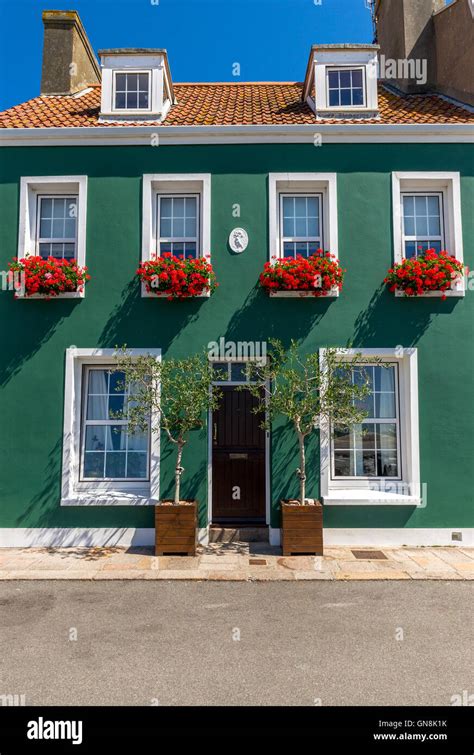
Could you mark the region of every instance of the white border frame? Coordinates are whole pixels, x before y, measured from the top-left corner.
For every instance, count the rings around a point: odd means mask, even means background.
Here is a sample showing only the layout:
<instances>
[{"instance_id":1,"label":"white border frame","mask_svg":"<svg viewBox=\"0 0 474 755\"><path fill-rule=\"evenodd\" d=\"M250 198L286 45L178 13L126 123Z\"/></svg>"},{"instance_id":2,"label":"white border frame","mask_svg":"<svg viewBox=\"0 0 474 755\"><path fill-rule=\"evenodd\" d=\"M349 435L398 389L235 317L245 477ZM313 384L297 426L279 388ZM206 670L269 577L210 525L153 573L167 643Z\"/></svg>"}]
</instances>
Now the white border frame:
<instances>
[{"instance_id":1,"label":"white border frame","mask_svg":"<svg viewBox=\"0 0 474 755\"><path fill-rule=\"evenodd\" d=\"M199 194L200 198L199 206L200 210L199 226L200 230L200 256L209 254L209 262L211 253L211 173L187 174L162 174L144 174L142 178L143 185L142 194L142 239L141 262L149 261L152 257L153 250L156 250L157 228L156 196L160 194L187 193ZM160 298L160 294L148 293L142 283L142 298ZM210 291L200 296L192 298L206 298L210 297ZM161 298L168 296L162 293Z\"/></svg>"},{"instance_id":2,"label":"white border frame","mask_svg":"<svg viewBox=\"0 0 474 755\"><path fill-rule=\"evenodd\" d=\"M404 258L402 226L402 218L401 197L403 193L414 191L421 191L442 193L444 217L443 219L445 244L449 253L462 263L464 262L463 253L461 194L460 172L404 172L392 172L392 204L394 255L394 263L401 263ZM430 291L415 297L406 297L402 291L397 290L394 295L411 300L420 298L455 297L463 297L465 293L464 275L461 280L456 283L451 290L443 291Z\"/></svg>"},{"instance_id":3,"label":"white border frame","mask_svg":"<svg viewBox=\"0 0 474 755\"><path fill-rule=\"evenodd\" d=\"M350 64L344 65L331 65L329 64L325 66L326 92L326 106L328 109L337 111L354 110L360 111L362 109L367 110L367 65L363 64L355 65L351 66ZM334 106L329 104L329 72L334 72L361 70L362 74L362 79L363 101L363 105L338 105ZM339 91L341 91L342 87L339 87ZM353 87L351 87L352 92Z\"/></svg>"},{"instance_id":4,"label":"white border frame","mask_svg":"<svg viewBox=\"0 0 474 755\"><path fill-rule=\"evenodd\" d=\"M66 352L62 470L61 506L82 505L155 505L159 499L160 463L160 443L159 432L151 433L149 462L150 476L149 481L137 482L80 482L80 452L83 393L83 366L114 365L116 362L116 349L88 349L71 346ZM161 360L161 349L129 349L131 356L152 355L157 361ZM153 426L157 428L157 419L153 419Z\"/></svg>"},{"instance_id":5,"label":"white border frame","mask_svg":"<svg viewBox=\"0 0 474 755\"><path fill-rule=\"evenodd\" d=\"M338 235L337 195L337 173L330 173L300 172L296 173L268 173L269 237L269 258L270 262L274 256L280 259L282 255L280 212L280 194L288 193L293 194L309 192L322 194L322 215L321 219L323 236L322 240L324 249L330 252L339 262ZM339 296L339 289L335 288L324 297L314 297L311 292L286 291L278 292L271 292L270 296L281 298L316 298L325 299Z\"/></svg>"},{"instance_id":6,"label":"white border frame","mask_svg":"<svg viewBox=\"0 0 474 755\"><path fill-rule=\"evenodd\" d=\"M399 363L399 412L402 479L385 481L375 478L371 482L371 478L331 480L331 452L330 429L326 420L322 420L320 426L320 494L325 505L402 505L419 506L422 502L420 478L419 443L418 388L418 361L416 348L370 348L350 349L342 348L338 350L342 360L350 359L359 354L363 357L378 357L383 361ZM320 365L324 369L326 349L320 349Z\"/></svg>"},{"instance_id":7,"label":"white border frame","mask_svg":"<svg viewBox=\"0 0 474 755\"><path fill-rule=\"evenodd\" d=\"M78 265L82 267L86 265L86 236L87 214L87 176L53 176L21 177L20 185L19 225L17 259L36 255L36 235L37 223L38 195L44 194L55 195L65 195L74 194L78 196L78 212L76 230L77 234L76 247L76 260ZM70 299L83 298L85 294L85 285L81 292L67 292L53 298L57 299ZM23 296L17 294L17 298L23 300L48 298L43 295Z\"/></svg>"},{"instance_id":8,"label":"white border frame","mask_svg":"<svg viewBox=\"0 0 474 755\"><path fill-rule=\"evenodd\" d=\"M151 113L152 107L152 69L136 69L119 68L115 69L112 69L112 112L123 115L126 114L147 114ZM147 108L117 108L115 104L116 96L116 75L121 74L127 75L130 74L147 74L148 78L148 100L149 104Z\"/></svg>"}]
</instances>

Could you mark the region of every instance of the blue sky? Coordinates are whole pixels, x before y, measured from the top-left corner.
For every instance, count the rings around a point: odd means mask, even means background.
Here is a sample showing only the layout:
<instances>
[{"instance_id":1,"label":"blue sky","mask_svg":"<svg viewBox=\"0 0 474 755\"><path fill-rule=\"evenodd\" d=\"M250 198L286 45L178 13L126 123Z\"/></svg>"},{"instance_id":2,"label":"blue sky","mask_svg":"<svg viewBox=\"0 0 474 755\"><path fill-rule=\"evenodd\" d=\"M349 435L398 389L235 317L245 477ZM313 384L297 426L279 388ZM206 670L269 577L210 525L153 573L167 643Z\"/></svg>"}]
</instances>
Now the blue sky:
<instances>
[{"instance_id":1,"label":"blue sky","mask_svg":"<svg viewBox=\"0 0 474 755\"><path fill-rule=\"evenodd\" d=\"M79 13L94 50L110 47L165 47L168 51L173 81L303 80L310 45L319 42L372 42L371 18L365 0L158 0L93 0L0 0L0 110L38 95L40 86L42 43L42 9L76 9ZM241 77L237 80L232 74L232 66L236 61L241 65Z\"/></svg>"}]
</instances>

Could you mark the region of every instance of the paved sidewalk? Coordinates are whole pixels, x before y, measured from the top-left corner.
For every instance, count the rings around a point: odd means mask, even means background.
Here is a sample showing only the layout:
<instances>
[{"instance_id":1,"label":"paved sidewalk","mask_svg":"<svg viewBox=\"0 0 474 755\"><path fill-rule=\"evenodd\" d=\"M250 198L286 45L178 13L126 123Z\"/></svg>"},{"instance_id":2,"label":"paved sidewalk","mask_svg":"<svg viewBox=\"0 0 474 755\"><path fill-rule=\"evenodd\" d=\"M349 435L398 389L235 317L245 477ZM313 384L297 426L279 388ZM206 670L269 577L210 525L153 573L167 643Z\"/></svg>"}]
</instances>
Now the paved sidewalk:
<instances>
[{"instance_id":1,"label":"paved sidewalk","mask_svg":"<svg viewBox=\"0 0 474 755\"><path fill-rule=\"evenodd\" d=\"M315 580L474 580L474 549L455 547L410 547L374 549L331 547L326 548L324 557L304 556L283 557L280 550L265 543L238 543L199 546L197 557L177 556L154 556L152 547L106 548L9 548L0 550L0 580L53 580L111 580L128 579L263 581Z\"/></svg>"}]
</instances>

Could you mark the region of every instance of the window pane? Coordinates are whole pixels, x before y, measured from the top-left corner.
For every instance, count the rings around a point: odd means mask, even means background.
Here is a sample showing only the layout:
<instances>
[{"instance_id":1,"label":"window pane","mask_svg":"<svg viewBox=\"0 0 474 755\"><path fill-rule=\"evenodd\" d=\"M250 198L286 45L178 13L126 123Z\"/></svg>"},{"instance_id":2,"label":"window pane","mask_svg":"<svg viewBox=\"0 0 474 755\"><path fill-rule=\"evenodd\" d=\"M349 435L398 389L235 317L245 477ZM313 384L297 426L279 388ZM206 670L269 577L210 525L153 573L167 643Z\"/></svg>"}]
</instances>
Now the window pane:
<instances>
[{"instance_id":1,"label":"window pane","mask_svg":"<svg viewBox=\"0 0 474 755\"><path fill-rule=\"evenodd\" d=\"M126 75L122 73L118 73L115 80L116 84L116 91L118 92L125 91L126 86L125 81L126 83Z\"/></svg>"},{"instance_id":2,"label":"window pane","mask_svg":"<svg viewBox=\"0 0 474 755\"><path fill-rule=\"evenodd\" d=\"M351 451L337 451L335 453L334 468L336 477L341 476L354 476L354 459Z\"/></svg>"},{"instance_id":3,"label":"window pane","mask_svg":"<svg viewBox=\"0 0 474 755\"><path fill-rule=\"evenodd\" d=\"M406 259L414 257L417 255L416 242L412 241L408 241L406 242L405 243L405 255Z\"/></svg>"},{"instance_id":4,"label":"window pane","mask_svg":"<svg viewBox=\"0 0 474 755\"><path fill-rule=\"evenodd\" d=\"M352 100L352 104L355 106L361 106L364 104L363 93L363 89L354 89L353 92Z\"/></svg>"},{"instance_id":5,"label":"window pane","mask_svg":"<svg viewBox=\"0 0 474 755\"><path fill-rule=\"evenodd\" d=\"M351 71L349 70L342 70L339 75L340 87L343 88L350 88L351 84Z\"/></svg>"},{"instance_id":6,"label":"window pane","mask_svg":"<svg viewBox=\"0 0 474 755\"><path fill-rule=\"evenodd\" d=\"M405 196L403 197L403 201L404 213L405 217L410 216L414 216L415 212L414 211L414 197L412 196Z\"/></svg>"},{"instance_id":7,"label":"window pane","mask_svg":"<svg viewBox=\"0 0 474 755\"><path fill-rule=\"evenodd\" d=\"M104 478L104 471L105 453L85 453L84 462L84 478Z\"/></svg>"},{"instance_id":8,"label":"window pane","mask_svg":"<svg viewBox=\"0 0 474 755\"><path fill-rule=\"evenodd\" d=\"M284 217L283 220L283 237L295 237L295 223L294 218Z\"/></svg>"},{"instance_id":9,"label":"window pane","mask_svg":"<svg viewBox=\"0 0 474 755\"><path fill-rule=\"evenodd\" d=\"M347 428L336 428L334 431L334 447L339 450L340 449L346 449L350 448L352 435L350 430Z\"/></svg>"},{"instance_id":10,"label":"window pane","mask_svg":"<svg viewBox=\"0 0 474 755\"><path fill-rule=\"evenodd\" d=\"M58 239L64 237L64 220L62 219L56 220L58 219L53 219L52 224L52 234L51 238Z\"/></svg>"},{"instance_id":11,"label":"window pane","mask_svg":"<svg viewBox=\"0 0 474 755\"><path fill-rule=\"evenodd\" d=\"M377 452L377 474L381 477L394 477L398 476L397 454L391 451L382 450Z\"/></svg>"},{"instance_id":12,"label":"window pane","mask_svg":"<svg viewBox=\"0 0 474 755\"><path fill-rule=\"evenodd\" d=\"M63 246L63 257L68 260L74 259L75 255L75 245L66 243Z\"/></svg>"},{"instance_id":13,"label":"window pane","mask_svg":"<svg viewBox=\"0 0 474 755\"><path fill-rule=\"evenodd\" d=\"M98 425L89 425L86 427L85 444L85 451L105 451L105 430L104 426Z\"/></svg>"},{"instance_id":14,"label":"window pane","mask_svg":"<svg viewBox=\"0 0 474 755\"><path fill-rule=\"evenodd\" d=\"M141 110L142 109L148 108L148 92L140 92L138 98L138 106Z\"/></svg>"},{"instance_id":15,"label":"window pane","mask_svg":"<svg viewBox=\"0 0 474 755\"><path fill-rule=\"evenodd\" d=\"M283 252L285 257L294 257L295 255L295 244L292 242L284 242L283 247Z\"/></svg>"},{"instance_id":16,"label":"window pane","mask_svg":"<svg viewBox=\"0 0 474 755\"><path fill-rule=\"evenodd\" d=\"M361 444L363 449L367 450L371 449L375 449L375 425L372 423L363 423L361 431ZM355 447L361 447L358 443Z\"/></svg>"},{"instance_id":17,"label":"window pane","mask_svg":"<svg viewBox=\"0 0 474 755\"><path fill-rule=\"evenodd\" d=\"M440 218L431 215L428 219L428 231L429 235L437 236L441 235Z\"/></svg>"},{"instance_id":18,"label":"window pane","mask_svg":"<svg viewBox=\"0 0 474 755\"><path fill-rule=\"evenodd\" d=\"M114 395L123 394L125 389L125 373L121 371L110 371L110 383L109 392Z\"/></svg>"},{"instance_id":19,"label":"window pane","mask_svg":"<svg viewBox=\"0 0 474 755\"><path fill-rule=\"evenodd\" d=\"M187 218L185 222L185 230L184 237L197 237L197 223L196 218Z\"/></svg>"},{"instance_id":20,"label":"window pane","mask_svg":"<svg viewBox=\"0 0 474 755\"><path fill-rule=\"evenodd\" d=\"M56 219L61 219L61 220L65 217L66 213L66 200L62 198L53 198L53 218Z\"/></svg>"},{"instance_id":21,"label":"window pane","mask_svg":"<svg viewBox=\"0 0 474 755\"><path fill-rule=\"evenodd\" d=\"M118 109L124 109L126 106L126 94L124 93L118 92L116 93L115 102L115 108Z\"/></svg>"},{"instance_id":22,"label":"window pane","mask_svg":"<svg viewBox=\"0 0 474 755\"><path fill-rule=\"evenodd\" d=\"M246 367L245 363L231 363L231 381L241 381L246 382Z\"/></svg>"},{"instance_id":23,"label":"window pane","mask_svg":"<svg viewBox=\"0 0 474 755\"><path fill-rule=\"evenodd\" d=\"M76 222L75 218L66 218L64 225L64 238L70 239L74 239L76 235Z\"/></svg>"},{"instance_id":24,"label":"window pane","mask_svg":"<svg viewBox=\"0 0 474 755\"><path fill-rule=\"evenodd\" d=\"M213 371L217 374L215 379L221 381L228 380L228 363L224 362L214 362L213 365Z\"/></svg>"},{"instance_id":25,"label":"window pane","mask_svg":"<svg viewBox=\"0 0 474 755\"><path fill-rule=\"evenodd\" d=\"M130 92L130 90L127 94L126 105L127 109L136 109L138 106L138 96L136 92Z\"/></svg>"},{"instance_id":26,"label":"window pane","mask_svg":"<svg viewBox=\"0 0 474 755\"><path fill-rule=\"evenodd\" d=\"M108 418L113 419L122 419L127 408L124 395L119 394L114 396L110 395L108 401Z\"/></svg>"},{"instance_id":27,"label":"window pane","mask_svg":"<svg viewBox=\"0 0 474 755\"><path fill-rule=\"evenodd\" d=\"M428 236L428 218L425 216L418 216L417 214L416 221L416 236Z\"/></svg>"},{"instance_id":28,"label":"window pane","mask_svg":"<svg viewBox=\"0 0 474 755\"><path fill-rule=\"evenodd\" d=\"M363 476L377 476L376 455L375 451L363 451L361 460L359 454L357 457L357 475L361 474ZM360 464L362 461L362 469Z\"/></svg>"},{"instance_id":29,"label":"window pane","mask_svg":"<svg viewBox=\"0 0 474 755\"><path fill-rule=\"evenodd\" d=\"M306 218L299 218L297 217L295 221L295 236L300 237L307 237L307 227Z\"/></svg>"},{"instance_id":30,"label":"window pane","mask_svg":"<svg viewBox=\"0 0 474 755\"><path fill-rule=\"evenodd\" d=\"M122 425L110 425L105 428L106 432L106 450L111 451L126 450L126 428Z\"/></svg>"},{"instance_id":31,"label":"window pane","mask_svg":"<svg viewBox=\"0 0 474 755\"><path fill-rule=\"evenodd\" d=\"M380 418L392 418L396 416L395 409L395 395L392 393L375 393L375 417Z\"/></svg>"},{"instance_id":32,"label":"window pane","mask_svg":"<svg viewBox=\"0 0 474 755\"><path fill-rule=\"evenodd\" d=\"M41 219L40 224L40 238L52 238L52 222L49 218L47 219Z\"/></svg>"},{"instance_id":33,"label":"window pane","mask_svg":"<svg viewBox=\"0 0 474 755\"><path fill-rule=\"evenodd\" d=\"M146 92L148 92L148 86L149 74L145 73L140 73L142 74L138 74L138 86L139 90Z\"/></svg>"},{"instance_id":34,"label":"window pane","mask_svg":"<svg viewBox=\"0 0 474 755\"><path fill-rule=\"evenodd\" d=\"M88 397L87 414L87 420L105 420L109 419L108 406L108 396L95 396L93 395Z\"/></svg>"},{"instance_id":35,"label":"window pane","mask_svg":"<svg viewBox=\"0 0 474 755\"><path fill-rule=\"evenodd\" d=\"M396 450L397 444L397 440L396 423L381 423L376 425L377 437L377 448L388 450Z\"/></svg>"},{"instance_id":36,"label":"window pane","mask_svg":"<svg viewBox=\"0 0 474 755\"><path fill-rule=\"evenodd\" d=\"M295 248L295 252L296 256L308 257L308 244L305 242L298 242L294 244Z\"/></svg>"},{"instance_id":37,"label":"window pane","mask_svg":"<svg viewBox=\"0 0 474 755\"><path fill-rule=\"evenodd\" d=\"M361 70L352 70L352 86L355 88L362 88L363 84L363 75Z\"/></svg>"},{"instance_id":38,"label":"window pane","mask_svg":"<svg viewBox=\"0 0 474 755\"><path fill-rule=\"evenodd\" d=\"M193 259L197 258L197 250L196 243L192 242L186 242L184 246L185 246L185 256L188 260L188 258L193 258Z\"/></svg>"},{"instance_id":39,"label":"window pane","mask_svg":"<svg viewBox=\"0 0 474 755\"><path fill-rule=\"evenodd\" d=\"M41 201L41 217L44 218L52 218L52 199L48 198L42 198Z\"/></svg>"},{"instance_id":40,"label":"window pane","mask_svg":"<svg viewBox=\"0 0 474 755\"><path fill-rule=\"evenodd\" d=\"M428 196L427 199L428 214L431 216L435 216L439 217L440 213L439 200L439 196Z\"/></svg>"},{"instance_id":41,"label":"window pane","mask_svg":"<svg viewBox=\"0 0 474 755\"><path fill-rule=\"evenodd\" d=\"M89 383L88 388L89 394L108 394L109 374L109 370L104 370L94 369L89 371Z\"/></svg>"},{"instance_id":42,"label":"window pane","mask_svg":"<svg viewBox=\"0 0 474 755\"><path fill-rule=\"evenodd\" d=\"M294 210L296 218L306 218L307 211L306 206L307 208L306 197L298 196L294 198Z\"/></svg>"},{"instance_id":43,"label":"window pane","mask_svg":"<svg viewBox=\"0 0 474 755\"><path fill-rule=\"evenodd\" d=\"M125 478L126 454L123 452L106 453L105 478Z\"/></svg>"},{"instance_id":44,"label":"window pane","mask_svg":"<svg viewBox=\"0 0 474 755\"><path fill-rule=\"evenodd\" d=\"M127 467L126 476L129 478L138 478L143 479L147 477L147 453L138 453L134 452L127 454Z\"/></svg>"},{"instance_id":45,"label":"window pane","mask_svg":"<svg viewBox=\"0 0 474 755\"><path fill-rule=\"evenodd\" d=\"M166 218L162 216L160 218L160 237L165 238L171 238L172 234L172 229L171 225L172 223L171 218Z\"/></svg>"},{"instance_id":46,"label":"window pane","mask_svg":"<svg viewBox=\"0 0 474 755\"><path fill-rule=\"evenodd\" d=\"M148 442L148 434L143 432L138 432L134 433L128 433L128 451L146 451Z\"/></svg>"},{"instance_id":47,"label":"window pane","mask_svg":"<svg viewBox=\"0 0 474 755\"><path fill-rule=\"evenodd\" d=\"M350 106L352 103L351 90L349 89L341 89L340 92L340 102L341 106Z\"/></svg>"},{"instance_id":48,"label":"window pane","mask_svg":"<svg viewBox=\"0 0 474 755\"><path fill-rule=\"evenodd\" d=\"M178 218L174 217L173 221L172 230L172 234L173 238L181 238L185 236L184 229L184 218Z\"/></svg>"},{"instance_id":49,"label":"window pane","mask_svg":"<svg viewBox=\"0 0 474 755\"><path fill-rule=\"evenodd\" d=\"M423 195L419 195L414 197L415 207L415 213L417 217L422 216L427 216L427 197Z\"/></svg>"},{"instance_id":50,"label":"window pane","mask_svg":"<svg viewBox=\"0 0 474 755\"><path fill-rule=\"evenodd\" d=\"M175 218L184 218L184 203L185 201L183 197L175 197L173 200L173 214Z\"/></svg>"},{"instance_id":51,"label":"window pane","mask_svg":"<svg viewBox=\"0 0 474 755\"><path fill-rule=\"evenodd\" d=\"M415 236L415 220L413 216L405 214L404 217L404 234L407 236Z\"/></svg>"},{"instance_id":52,"label":"window pane","mask_svg":"<svg viewBox=\"0 0 474 755\"><path fill-rule=\"evenodd\" d=\"M441 251L441 242L439 241L432 241L431 243L430 241L429 247L432 248L438 253Z\"/></svg>"},{"instance_id":53,"label":"window pane","mask_svg":"<svg viewBox=\"0 0 474 755\"><path fill-rule=\"evenodd\" d=\"M329 88L338 88L339 84L339 72L337 71L328 71L328 78Z\"/></svg>"},{"instance_id":54,"label":"window pane","mask_svg":"<svg viewBox=\"0 0 474 755\"><path fill-rule=\"evenodd\" d=\"M340 104L339 95L339 90L335 89L331 89L330 91L329 89L329 105L332 106L337 106Z\"/></svg>"},{"instance_id":55,"label":"window pane","mask_svg":"<svg viewBox=\"0 0 474 755\"><path fill-rule=\"evenodd\" d=\"M375 391L389 391L394 392L395 388L395 367L387 367L378 366L374 367L375 379Z\"/></svg>"},{"instance_id":56,"label":"window pane","mask_svg":"<svg viewBox=\"0 0 474 755\"><path fill-rule=\"evenodd\" d=\"M191 218L197 218L197 197L186 197L185 200L185 211L186 217Z\"/></svg>"}]
</instances>

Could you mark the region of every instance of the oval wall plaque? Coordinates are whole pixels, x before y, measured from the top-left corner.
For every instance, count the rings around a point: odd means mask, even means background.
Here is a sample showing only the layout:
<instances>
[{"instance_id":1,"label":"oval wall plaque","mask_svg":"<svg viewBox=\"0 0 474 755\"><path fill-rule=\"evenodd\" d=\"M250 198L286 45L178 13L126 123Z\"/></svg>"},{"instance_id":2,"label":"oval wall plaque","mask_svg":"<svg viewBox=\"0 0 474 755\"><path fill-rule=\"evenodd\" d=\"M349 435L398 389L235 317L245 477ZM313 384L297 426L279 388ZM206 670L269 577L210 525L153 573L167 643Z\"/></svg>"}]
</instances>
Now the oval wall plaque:
<instances>
[{"instance_id":1,"label":"oval wall plaque","mask_svg":"<svg viewBox=\"0 0 474 755\"><path fill-rule=\"evenodd\" d=\"M248 244L248 234L244 229L240 228L236 228L231 231L229 238L229 245L231 250L235 253L242 253L247 248Z\"/></svg>"}]
</instances>

